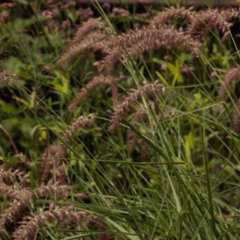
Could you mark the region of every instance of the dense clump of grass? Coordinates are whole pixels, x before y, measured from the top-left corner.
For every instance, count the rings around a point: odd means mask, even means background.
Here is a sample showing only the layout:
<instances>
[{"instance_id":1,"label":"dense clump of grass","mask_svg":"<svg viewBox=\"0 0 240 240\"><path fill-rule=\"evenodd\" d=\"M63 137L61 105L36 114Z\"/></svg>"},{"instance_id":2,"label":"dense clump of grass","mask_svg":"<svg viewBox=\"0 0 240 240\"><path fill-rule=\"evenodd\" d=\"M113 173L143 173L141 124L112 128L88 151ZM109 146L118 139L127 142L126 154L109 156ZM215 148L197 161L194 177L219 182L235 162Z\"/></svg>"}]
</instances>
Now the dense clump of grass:
<instances>
[{"instance_id":1,"label":"dense clump of grass","mask_svg":"<svg viewBox=\"0 0 240 240\"><path fill-rule=\"evenodd\" d=\"M138 12L136 8L130 9L95 3L82 6L79 2L33 1L18 1L0 5L1 42L0 107L0 190L1 194L0 235L2 239L191 239L239 239L239 181L240 158L239 121L239 52L236 42L237 36L232 35L231 27L239 21L240 12L237 8L193 10L177 6L156 10L144 5L145 12Z\"/></svg>"}]
</instances>

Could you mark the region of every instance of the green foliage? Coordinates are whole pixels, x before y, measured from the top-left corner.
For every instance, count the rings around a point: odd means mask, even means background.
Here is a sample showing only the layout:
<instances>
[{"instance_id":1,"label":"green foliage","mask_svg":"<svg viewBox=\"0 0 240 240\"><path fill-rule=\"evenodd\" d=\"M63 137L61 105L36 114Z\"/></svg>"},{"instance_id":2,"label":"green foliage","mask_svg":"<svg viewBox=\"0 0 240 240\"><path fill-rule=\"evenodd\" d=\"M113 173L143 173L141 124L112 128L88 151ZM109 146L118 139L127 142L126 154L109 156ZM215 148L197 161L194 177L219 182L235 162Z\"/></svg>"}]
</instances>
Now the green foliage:
<instances>
[{"instance_id":1,"label":"green foliage","mask_svg":"<svg viewBox=\"0 0 240 240\"><path fill-rule=\"evenodd\" d=\"M239 222L240 195L239 191L240 151L240 140L234 116L239 115L237 101L239 97L239 83L228 89L229 97L221 101L217 97L219 87L224 80L225 73L239 61L234 45L235 37L225 45L219 41L218 32L214 30L213 34L205 38L198 58L178 50L152 51L134 58L127 57L114 68L113 75L117 85L117 104L126 99L133 88L140 91L143 85L152 84L156 78L165 86L165 90L142 95L120 116L124 118L113 135L108 132L110 118L118 109L113 103L113 86L108 84L87 92L89 96L78 102L76 109L68 110L69 103L75 99L80 88L85 89L89 81L100 72L97 70L98 52L94 52L90 49L59 65L55 63L71 44L65 46L64 41L74 36L76 25L83 24L77 12L77 6L67 9L61 8L61 4L53 6L56 11L55 22L42 16L42 12L47 6L41 1L16 1L17 10L12 12L7 22L1 24L0 34L1 50L4 54L1 60L1 72L5 69L10 73L15 73L19 80L18 84L0 85L0 117L0 166L5 165L7 170L12 168L24 170L29 180L27 189L36 190L41 177L41 169L46 149L56 145L58 151L66 148L63 159L58 159L65 167L62 175L66 174L66 184L74 187L66 199L60 198L55 191L52 197L37 197L31 200L24 214L38 215L40 211L51 210L53 203L59 207L74 205L74 211L85 211L99 218L91 225L72 226L61 229L61 220L51 221L41 227L35 235L35 239L105 239L100 234L107 234L110 239L156 240L161 239L238 239L240 227ZM135 16L137 10L136 5L128 16L114 15L108 10L98 4L90 4L96 18L101 14L111 31L125 31L136 23L146 24L150 20ZM91 113L95 114L91 124L82 125L76 129L75 121L79 116L88 117ZM9 239L21 218L0 235L5 239ZM9 197L2 189L0 208L7 210ZM57 170L50 163L52 185L58 181ZM140 121L132 119L137 111L142 111L143 115ZM136 143L133 150L128 150L131 146L131 136L136 137ZM19 191L26 188L18 179L16 187ZM62 22L67 20L71 23L65 28L61 27ZM182 71L183 66L193 67L192 71ZM152 14L156 10L143 6ZM6 185L2 179L0 170L0 184ZM109 39L114 36L114 32L110 32ZM177 1L168 1L169 6ZM217 76L211 76L211 72L216 72ZM5 217L3 210L0 216ZM75 236L69 237L70 232Z\"/></svg>"}]
</instances>

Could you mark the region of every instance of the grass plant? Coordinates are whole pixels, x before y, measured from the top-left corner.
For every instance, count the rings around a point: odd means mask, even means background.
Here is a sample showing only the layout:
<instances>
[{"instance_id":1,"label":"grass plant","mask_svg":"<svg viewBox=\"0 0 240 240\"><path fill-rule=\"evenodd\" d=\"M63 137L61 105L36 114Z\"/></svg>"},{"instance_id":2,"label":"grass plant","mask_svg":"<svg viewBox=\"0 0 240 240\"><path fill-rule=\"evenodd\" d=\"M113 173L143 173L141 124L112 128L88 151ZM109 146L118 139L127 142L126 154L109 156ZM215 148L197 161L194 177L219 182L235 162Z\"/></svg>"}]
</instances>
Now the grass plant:
<instances>
[{"instance_id":1,"label":"grass plant","mask_svg":"<svg viewBox=\"0 0 240 240\"><path fill-rule=\"evenodd\" d=\"M178 240L239 240L240 222L240 122L239 78L240 80L238 32L234 30L240 18L240 8L185 8L168 1L169 7L156 9L141 1L131 7L127 5L118 6L93 2L83 5L78 1L39 1L18 0L0 4L0 95L0 237L5 240L81 239Z\"/></svg>"}]
</instances>

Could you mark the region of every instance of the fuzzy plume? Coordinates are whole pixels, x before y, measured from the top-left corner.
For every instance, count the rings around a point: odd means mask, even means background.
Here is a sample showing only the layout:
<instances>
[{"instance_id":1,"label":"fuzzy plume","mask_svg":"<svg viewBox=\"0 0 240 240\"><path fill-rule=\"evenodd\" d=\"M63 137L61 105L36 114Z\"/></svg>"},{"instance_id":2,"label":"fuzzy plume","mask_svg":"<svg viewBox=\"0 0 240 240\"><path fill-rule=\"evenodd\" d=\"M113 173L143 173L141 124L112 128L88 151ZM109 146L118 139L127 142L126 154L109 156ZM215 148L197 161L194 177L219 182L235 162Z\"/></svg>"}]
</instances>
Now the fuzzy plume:
<instances>
[{"instance_id":1,"label":"fuzzy plume","mask_svg":"<svg viewBox=\"0 0 240 240\"><path fill-rule=\"evenodd\" d=\"M224 78L224 81L223 81L221 86L219 87L218 94L218 100L224 100L226 96L226 94L235 80L240 79L240 73L239 68L233 68L229 70L226 74Z\"/></svg>"},{"instance_id":2,"label":"fuzzy plume","mask_svg":"<svg viewBox=\"0 0 240 240\"><path fill-rule=\"evenodd\" d=\"M71 59L77 56L78 57L87 51L91 50L98 51L98 50L102 50L105 44L104 41L106 37L106 34L101 32L95 32L93 33L92 33L80 41L70 44L70 45L67 51L62 54L57 62L57 64L64 62L65 65L69 65Z\"/></svg>"},{"instance_id":3,"label":"fuzzy plume","mask_svg":"<svg viewBox=\"0 0 240 240\"><path fill-rule=\"evenodd\" d=\"M113 16L117 16L120 15L121 17L125 17L130 16L130 12L123 8L113 8L112 13Z\"/></svg>"},{"instance_id":4,"label":"fuzzy plume","mask_svg":"<svg viewBox=\"0 0 240 240\"><path fill-rule=\"evenodd\" d=\"M42 186L35 188L32 192L31 190L27 188L23 189L19 189L11 192L12 196L15 200L8 205L10 206L6 209L4 211L0 216L0 229L4 230L5 226L5 224L13 223L13 221L21 217L22 216L24 211L33 199L39 198L48 197L54 194L65 197L68 191L73 189L72 187L67 185L50 184L47 186ZM11 193L8 190L7 192L6 187L3 193L7 194Z\"/></svg>"},{"instance_id":5,"label":"fuzzy plume","mask_svg":"<svg viewBox=\"0 0 240 240\"><path fill-rule=\"evenodd\" d=\"M28 175L23 171L22 171L19 169L13 170L15 169L10 169L6 170L4 165L3 165L1 166L0 167L0 183L11 185L16 185L18 183L21 185L19 186L24 186L29 183Z\"/></svg>"},{"instance_id":6,"label":"fuzzy plume","mask_svg":"<svg viewBox=\"0 0 240 240\"><path fill-rule=\"evenodd\" d=\"M80 55L84 53L87 49L91 48L95 51L101 50L103 53L104 45L105 45L104 41L107 35L107 32L103 29L105 25L101 20L101 18L97 18L97 19L90 18L88 21L83 23L81 27L79 27L73 38L70 42L70 45L66 51L62 54L61 55L57 62L57 64L61 64L61 63L71 59L72 58ZM65 63L65 65L69 65L69 61L68 63ZM91 32L95 30L98 30L95 32Z\"/></svg>"},{"instance_id":7,"label":"fuzzy plume","mask_svg":"<svg viewBox=\"0 0 240 240\"><path fill-rule=\"evenodd\" d=\"M138 90L134 89L130 89L130 94L125 98L124 99L121 104L117 106L117 107L111 118L111 120L109 124L110 125L108 131L113 134L115 131L115 130L120 124L124 119L126 116L126 112L129 112L130 110L131 105L135 103L138 99L139 98L143 96L143 95L147 93L150 94L154 92L161 91L162 95L164 93L164 89L165 89L163 84L159 84L158 80L157 82L156 80L154 84L146 85L139 89Z\"/></svg>"},{"instance_id":8,"label":"fuzzy plume","mask_svg":"<svg viewBox=\"0 0 240 240\"><path fill-rule=\"evenodd\" d=\"M17 84L19 81L18 77L17 79L16 77L16 73L10 73L5 69L1 72L0 73L0 83L4 86L8 86L13 84Z\"/></svg>"},{"instance_id":9,"label":"fuzzy plume","mask_svg":"<svg viewBox=\"0 0 240 240\"><path fill-rule=\"evenodd\" d=\"M148 29L146 26L141 29L135 30L130 30L125 34L123 34L111 40L105 48L105 52L110 52L101 62L99 69L100 72L105 75L109 75L113 69L120 57L124 56L127 51L125 59L129 56L131 57L135 57L147 51L152 50L157 50L161 49L172 48L178 46L185 52L191 52L193 55L198 56L199 48L201 45L201 43L193 39L181 29L176 30L172 27L164 28L158 30L154 29Z\"/></svg>"},{"instance_id":10,"label":"fuzzy plume","mask_svg":"<svg viewBox=\"0 0 240 240\"><path fill-rule=\"evenodd\" d=\"M183 8L185 7L181 7L181 9L178 5L177 8L172 7L168 8L165 8L164 11L159 12L156 16L152 18L149 24L149 27L157 29L163 28L162 27L168 20L173 18L178 19L188 19L188 22L192 22L193 19L196 12L191 10L195 9L193 8L195 7L191 7L188 9Z\"/></svg>"},{"instance_id":11,"label":"fuzzy plume","mask_svg":"<svg viewBox=\"0 0 240 240\"><path fill-rule=\"evenodd\" d=\"M139 38L142 34L142 39L137 42L130 47L129 55L131 56L135 56L144 52L147 51L154 49L155 50L169 48L167 49L179 46L183 52L189 52L196 56L198 56L201 43L197 41L192 39L189 35L185 33L182 29L176 30L172 27L170 27L170 28L158 30L154 30L146 32L142 32L139 36Z\"/></svg>"},{"instance_id":12,"label":"fuzzy plume","mask_svg":"<svg viewBox=\"0 0 240 240\"><path fill-rule=\"evenodd\" d=\"M43 161L42 161L40 169L40 176L39 183L44 184L46 184L51 178L53 174L53 170L55 170L56 177L57 181L66 184L66 176L64 163L63 161L67 154L67 146L62 142L58 143L60 144L52 144L48 149L47 147L42 155L42 157ZM82 127L89 126L93 123L94 114L90 114L87 117L81 116L79 118L75 119L71 125L67 127L67 130L63 133L62 134L62 138L66 143L70 145L71 143L71 139L74 133L75 133Z\"/></svg>"},{"instance_id":13,"label":"fuzzy plume","mask_svg":"<svg viewBox=\"0 0 240 240\"><path fill-rule=\"evenodd\" d=\"M80 88L80 89L76 97L77 98L73 100L69 106L68 109L71 110L78 105L78 101L81 100L85 99L88 95L90 91L92 91L97 88L97 87L102 85L109 86L111 85L111 80L113 79L109 76L99 75L100 76L95 76L90 82L86 84L85 88Z\"/></svg>"},{"instance_id":14,"label":"fuzzy plume","mask_svg":"<svg viewBox=\"0 0 240 240\"><path fill-rule=\"evenodd\" d=\"M53 166L54 166L56 162L63 162L63 160L67 153L67 148L64 144L60 143L61 144L53 144L48 148L45 149L43 154L42 155L42 161L40 167L40 174L39 183L41 184L45 184L51 179Z\"/></svg>"},{"instance_id":15,"label":"fuzzy plume","mask_svg":"<svg viewBox=\"0 0 240 240\"><path fill-rule=\"evenodd\" d=\"M3 183L0 183L0 193L1 193L8 197L9 198L14 199L18 199L19 196L18 191L19 193L19 189L15 189L17 188L13 186L12 187Z\"/></svg>"},{"instance_id":16,"label":"fuzzy plume","mask_svg":"<svg viewBox=\"0 0 240 240\"><path fill-rule=\"evenodd\" d=\"M108 37L107 40L96 46L99 49L105 54L104 58L97 63L100 76L94 77L86 87L90 90L94 90L98 85L109 85L109 82L104 80L104 78L110 79L116 64L120 59L126 61L130 55L130 57L136 57L141 54L150 50L156 50L173 48L179 46L183 52L189 52L196 56L199 54L199 49L202 45L201 36L205 35L211 31L216 26L223 34L222 40L225 40L229 32L228 30L232 25L232 20L239 20L239 9L235 9L233 8L224 10L216 9L212 9L202 10L198 12L193 11L192 7L188 9L178 7L176 8L172 7L164 10L151 19L149 24L140 28L134 30L130 30L117 36L113 35ZM186 29L181 28L175 29L173 25L167 25L167 21L172 18L180 19L188 19L188 24ZM82 88L79 92L77 98L73 101L69 107L70 110L77 105L77 99L84 99L88 95L88 91ZM91 26L91 21L82 28L93 30L87 26ZM97 24L96 22L92 25L97 28ZM182 70L186 72L186 68Z\"/></svg>"},{"instance_id":17,"label":"fuzzy plume","mask_svg":"<svg viewBox=\"0 0 240 240\"><path fill-rule=\"evenodd\" d=\"M31 199L32 195L31 191L27 190L21 190L17 197L20 200L15 199L14 201L10 203L8 208L3 210L5 211L4 212L0 214L0 233L5 230L5 225L8 224L13 224L14 221L19 218L23 215L23 212L29 203L30 199Z\"/></svg>"},{"instance_id":18,"label":"fuzzy plume","mask_svg":"<svg viewBox=\"0 0 240 240\"><path fill-rule=\"evenodd\" d=\"M91 18L87 21L82 23L82 27L81 25L77 30L73 39L73 42L79 41L81 38L91 32L91 31L103 28L105 25L103 21L102 23L102 18L98 18L94 19L95 18Z\"/></svg>"},{"instance_id":19,"label":"fuzzy plume","mask_svg":"<svg viewBox=\"0 0 240 240\"><path fill-rule=\"evenodd\" d=\"M91 126L93 122L95 116L94 112L93 114L89 114L87 117L83 116L78 117L78 118L73 120L73 123L69 126L67 131L65 131L62 135L64 140L69 144L70 144L71 137L72 137L74 133L76 133L79 129L87 126Z\"/></svg>"},{"instance_id":20,"label":"fuzzy plume","mask_svg":"<svg viewBox=\"0 0 240 240\"><path fill-rule=\"evenodd\" d=\"M59 220L62 224L64 223L68 225L72 224L79 225L79 224L86 225L87 229L90 222L90 214L87 212L82 211L78 212L74 211L71 206L69 207L70 206L66 207L59 207L52 211L42 211L40 208L40 212L39 214L26 217L25 218L20 224L20 225L17 229L12 235L13 239L20 240L29 240L33 239L38 229L46 224L55 220ZM83 223L85 222L86 224Z\"/></svg>"},{"instance_id":21,"label":"fuzzy plume","mask_svg":"<svg viewBox=\"0 0 240 240\"><path fill-rule=\"evenodd\" d=\"M187 28L187 32L195 39L199 39L201 36L206 35L215 27L216 27L221 31L223 35L222 39L223 43L226 39L228 34L229 34L229 30L228 29L234 24L230 23L234 20L238 20L239 22L239 9L234 9L234 8L223 10L217 8L215 9L201 10L195 14L194 18Z\"/></svg>"}]
</instances>

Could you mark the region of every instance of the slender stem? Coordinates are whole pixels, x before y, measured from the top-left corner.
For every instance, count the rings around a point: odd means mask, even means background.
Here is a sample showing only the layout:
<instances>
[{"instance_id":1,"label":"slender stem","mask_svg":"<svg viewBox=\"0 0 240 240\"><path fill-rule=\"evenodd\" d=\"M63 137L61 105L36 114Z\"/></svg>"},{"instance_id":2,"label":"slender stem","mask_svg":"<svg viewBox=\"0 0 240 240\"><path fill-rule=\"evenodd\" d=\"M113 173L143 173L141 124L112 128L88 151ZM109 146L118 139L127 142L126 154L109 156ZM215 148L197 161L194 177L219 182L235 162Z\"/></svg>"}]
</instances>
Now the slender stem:
<instances>
[{"instance_id":1,"label":"slender stem","mask_svg":"<svg viewBox=\"0 0 240 240\"><path fill-rule=\"evenodd\" d=\"M14 150L17 156L19 153L19 152L12 138L6 129L1 125L0 124L0 129L2 129L2 130L7 136L12 145Z\"/></svg>"}]
</instances>

